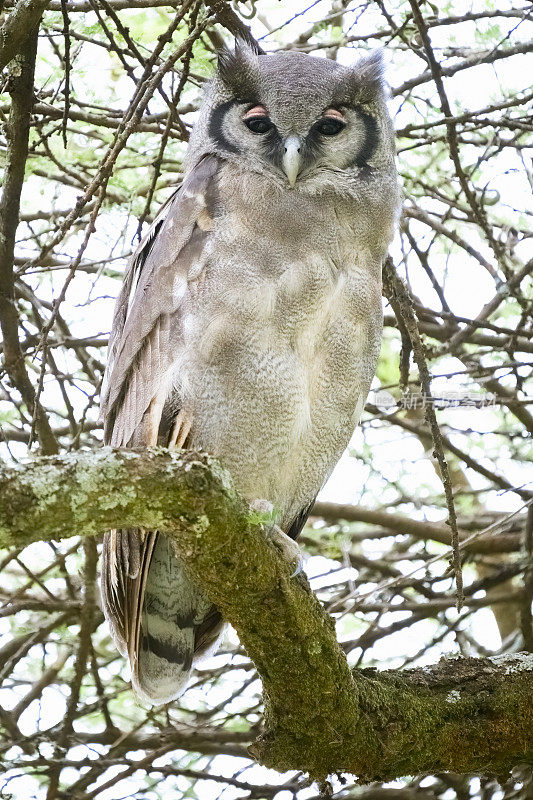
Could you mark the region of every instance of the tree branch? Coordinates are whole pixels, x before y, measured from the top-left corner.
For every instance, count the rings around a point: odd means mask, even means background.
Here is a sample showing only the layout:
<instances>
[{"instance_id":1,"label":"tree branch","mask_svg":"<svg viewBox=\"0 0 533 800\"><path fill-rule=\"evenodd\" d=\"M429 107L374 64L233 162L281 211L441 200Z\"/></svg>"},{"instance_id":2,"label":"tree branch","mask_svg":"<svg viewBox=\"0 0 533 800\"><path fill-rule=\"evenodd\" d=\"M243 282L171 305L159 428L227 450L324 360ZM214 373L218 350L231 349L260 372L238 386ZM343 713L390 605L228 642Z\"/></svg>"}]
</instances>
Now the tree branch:
<instances>
[{"instance_id":1,"label":"tree branch","mask_svg":"<svg viewBox=\"0 0 533 800\"><path fill-rule=\"evenodd\" d=\"M31 115L34 99L34 76L40 13L30 32L25 31L25 40L21 49L18 75L13 75L10 80L11 108L7 127L8 143L7 165L5 170L3 192L0 201L0 328L2 335L5 368L13 384L19 392L30 414L35 412L36 424L43 452L48 453L57 452L58 447L45 411L36 399L36 394L27 372L19 340L17 307L15 303L14 262L15 236L19 220L20 200L27 158ZM18 5L0 32L0 65L2 56L2 49L6 41L8 23L17 13Z\"/></svg>"},{"instance_id":2,"label":"tree branch","mask_svg":"<svg viewBox=\"0 0 533 800\"><path fill-rule=\"evenodd\" d=\"M279 770L301 769L318 778L334 772L352 772L365 781L392 779L405 774L439 770L501 772L533 755L533 657L527 656L497 660L445 659L434 667L400 673L350 669L335 636L334 625L308 587L304 576L291 577L286 560L264 533L262 525L233 487L229 474L210 456L189 452L173 453L158 448L142 452L103 450L42 458L28 464L0 468L0 545L24 545L36 540L95 534L113 526L155 528L171 536L192 575L233 624L262 678L265 703L265 732L250 750L261 763Z\"/></svg>"},{"instance_id":3,"label":"tree branch","mask_svg":"<svg viewBox=\"0 0 533 800\"><path fill-rule=\"evenodd\" d=\"M43 12L50 0L20 0L14 7L5 23L0 30L0 69L4 68L20 51L24 43L40 21Z\"/></svg>"}]
</instances>

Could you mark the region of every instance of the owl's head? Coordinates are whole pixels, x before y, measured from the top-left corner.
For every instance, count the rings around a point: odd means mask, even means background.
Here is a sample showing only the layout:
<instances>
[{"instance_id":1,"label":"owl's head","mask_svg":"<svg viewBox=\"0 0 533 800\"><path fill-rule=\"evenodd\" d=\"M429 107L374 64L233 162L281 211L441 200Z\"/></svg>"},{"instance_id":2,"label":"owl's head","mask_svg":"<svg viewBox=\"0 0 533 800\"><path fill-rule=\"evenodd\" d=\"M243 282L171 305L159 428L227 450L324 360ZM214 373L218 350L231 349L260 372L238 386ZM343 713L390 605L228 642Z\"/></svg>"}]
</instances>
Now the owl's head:
<instances>
[{"instance_id":1,"label":"owl's head","mask_svg":"<svg viewBox=\"0 0 533 800\"><path fill-rule=\"evenodd\" d=\"M243 168L269 175L278 183L298 188L317 184L320 175L337 176L341 173L353 180L359 177L367 179L374 170L388 172L394 169L394 142L391 122L385 103L381 52L376 51L348 67L329 60L291 51L259 56L244 43L237 42L234 51L226 50L220 53L217 73L207 88L201 114L191 141L191 150L197 156L209 152L239 164Z\"/></svg>"}]
</instances>

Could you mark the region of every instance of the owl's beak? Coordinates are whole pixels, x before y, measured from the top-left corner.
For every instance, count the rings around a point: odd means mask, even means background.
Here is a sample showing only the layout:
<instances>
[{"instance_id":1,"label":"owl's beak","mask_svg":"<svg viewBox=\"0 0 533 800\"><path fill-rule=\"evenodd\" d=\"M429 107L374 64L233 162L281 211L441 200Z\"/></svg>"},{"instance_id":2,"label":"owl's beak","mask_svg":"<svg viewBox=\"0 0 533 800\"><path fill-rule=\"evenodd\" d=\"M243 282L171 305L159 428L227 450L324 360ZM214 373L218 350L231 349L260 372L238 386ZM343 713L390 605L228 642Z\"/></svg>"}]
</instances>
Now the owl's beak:
<instances>
[{"instance_id":1,"label":"owl's beak","mask_svg":"<svg viewBox=\"0 0 533 800\"><path fill-rule=\"evenodd\" d=\"M302 143L300 137L293 135L289 135L284 142L284 153L282 161L282 166L291 187L293 188L301 168L302 159L301 156L301 149Z\"/></svg>"}]
</instances>

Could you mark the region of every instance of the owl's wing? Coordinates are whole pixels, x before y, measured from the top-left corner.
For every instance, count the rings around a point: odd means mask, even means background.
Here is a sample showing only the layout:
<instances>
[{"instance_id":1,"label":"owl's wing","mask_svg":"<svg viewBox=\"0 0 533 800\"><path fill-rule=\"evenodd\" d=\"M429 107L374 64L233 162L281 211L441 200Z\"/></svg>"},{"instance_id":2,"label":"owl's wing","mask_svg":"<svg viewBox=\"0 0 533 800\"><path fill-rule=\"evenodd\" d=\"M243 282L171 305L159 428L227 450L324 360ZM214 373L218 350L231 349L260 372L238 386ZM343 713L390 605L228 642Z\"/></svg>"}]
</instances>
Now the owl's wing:
<instances>
[{"instance_id":1,"label":"owl's wing","mask_svg":"<svg viewBox=\"0 0 533 800\"><path fill-rule=\"evenodd\" d=\"M170 371L180 344L176 339L179 335L180 325L176 324L194 265L200 263L212 229L216 192L217 157L208 156L203 158L162 208L133 256L116 305L108 353L108 362L102 390L101 412L105 425L105 442L114 446L127 446L132 443L132 437L139 438L139 427L150 405L167 386ZM151 444L141 440L134 444Z\"/></svg>"},{"instance_id":2,"label":"owl's wing","mask_svg":"<svg viewBox=\"0 0 533 800\"><path fill-rule=\"evenodd\" d=\"M295 518L291 521L286 530L286 534L291 538L295 540L297 539L305 525L316 500L316 495L314 500L308 505L303 508Z\"/></svg>"},{"instance_id":3,"label":"owl's wing","mask_svg":"<svg viewBox=\"0 0 533 800\"><path fill-rule=\"evenodd\" d=\"M202 159L161 209L133 256L116 304L101 402L105 443L115 447L156 445L164 403L169 392L173 365L181 348L179 319L190 278L196 278L210 240L216 200L216 178L219 161L208 155ZM141 612L148 569L158 533L135 530L116 530L105 534L101 582L104 606L118 649L130 658L133 669L138 649ZM176 411L173 441L182 446L192 422L182 411Z\"/></svg>"}]
</instances>

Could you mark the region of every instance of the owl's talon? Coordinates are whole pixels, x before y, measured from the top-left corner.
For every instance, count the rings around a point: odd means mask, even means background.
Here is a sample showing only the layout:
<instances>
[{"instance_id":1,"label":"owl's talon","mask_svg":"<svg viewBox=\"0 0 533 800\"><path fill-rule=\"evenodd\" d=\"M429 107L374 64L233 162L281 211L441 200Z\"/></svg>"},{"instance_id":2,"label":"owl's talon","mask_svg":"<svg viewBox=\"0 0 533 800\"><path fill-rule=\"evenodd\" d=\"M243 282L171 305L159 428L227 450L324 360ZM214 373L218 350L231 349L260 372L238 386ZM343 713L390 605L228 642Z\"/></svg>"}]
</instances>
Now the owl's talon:
<instances>
[{"instance_id":1,"label":"owl's talon","mask_svg":"<svg viewBox=\"0 0 533 800\"><path fill-rule=\"evenodd\" d=\"M265 532L275 546L291 564L296 562L296 567L290 578L295 577L303 571L303 558L302 553L296 541L287 535L275 522L267 523L263 524ZM250 506L253 511L266 515L273 515L274 508L272 503L265 499L255 499Z\"/></svg>"},{"instance_id":2,"label":"owl's talon","mask_svg":"<svg viewBox=\"0 0 533 800\"><path fill-rule=\"evenodd\" d=\"M291 573L291 578L302 572L303 566L303 558L302 553L296 541L291 538L281 530L278 526L274 524L265 531L273 543L286 559L292 564L296 561L296 569Z\"/></svg>"},{"instance_id":3,"label":"owl's talon","mask_svg":"<svg viewBox=\"0 0 533 800\"><path fill-rule=\"evenodd\" d=\"M303 572L303 567L304 561L303 556L299 548L298 547L299 551L298 558L298 562L296 568L292 573L290 577L293 578Z\"/></svg>"}]
</instances>

